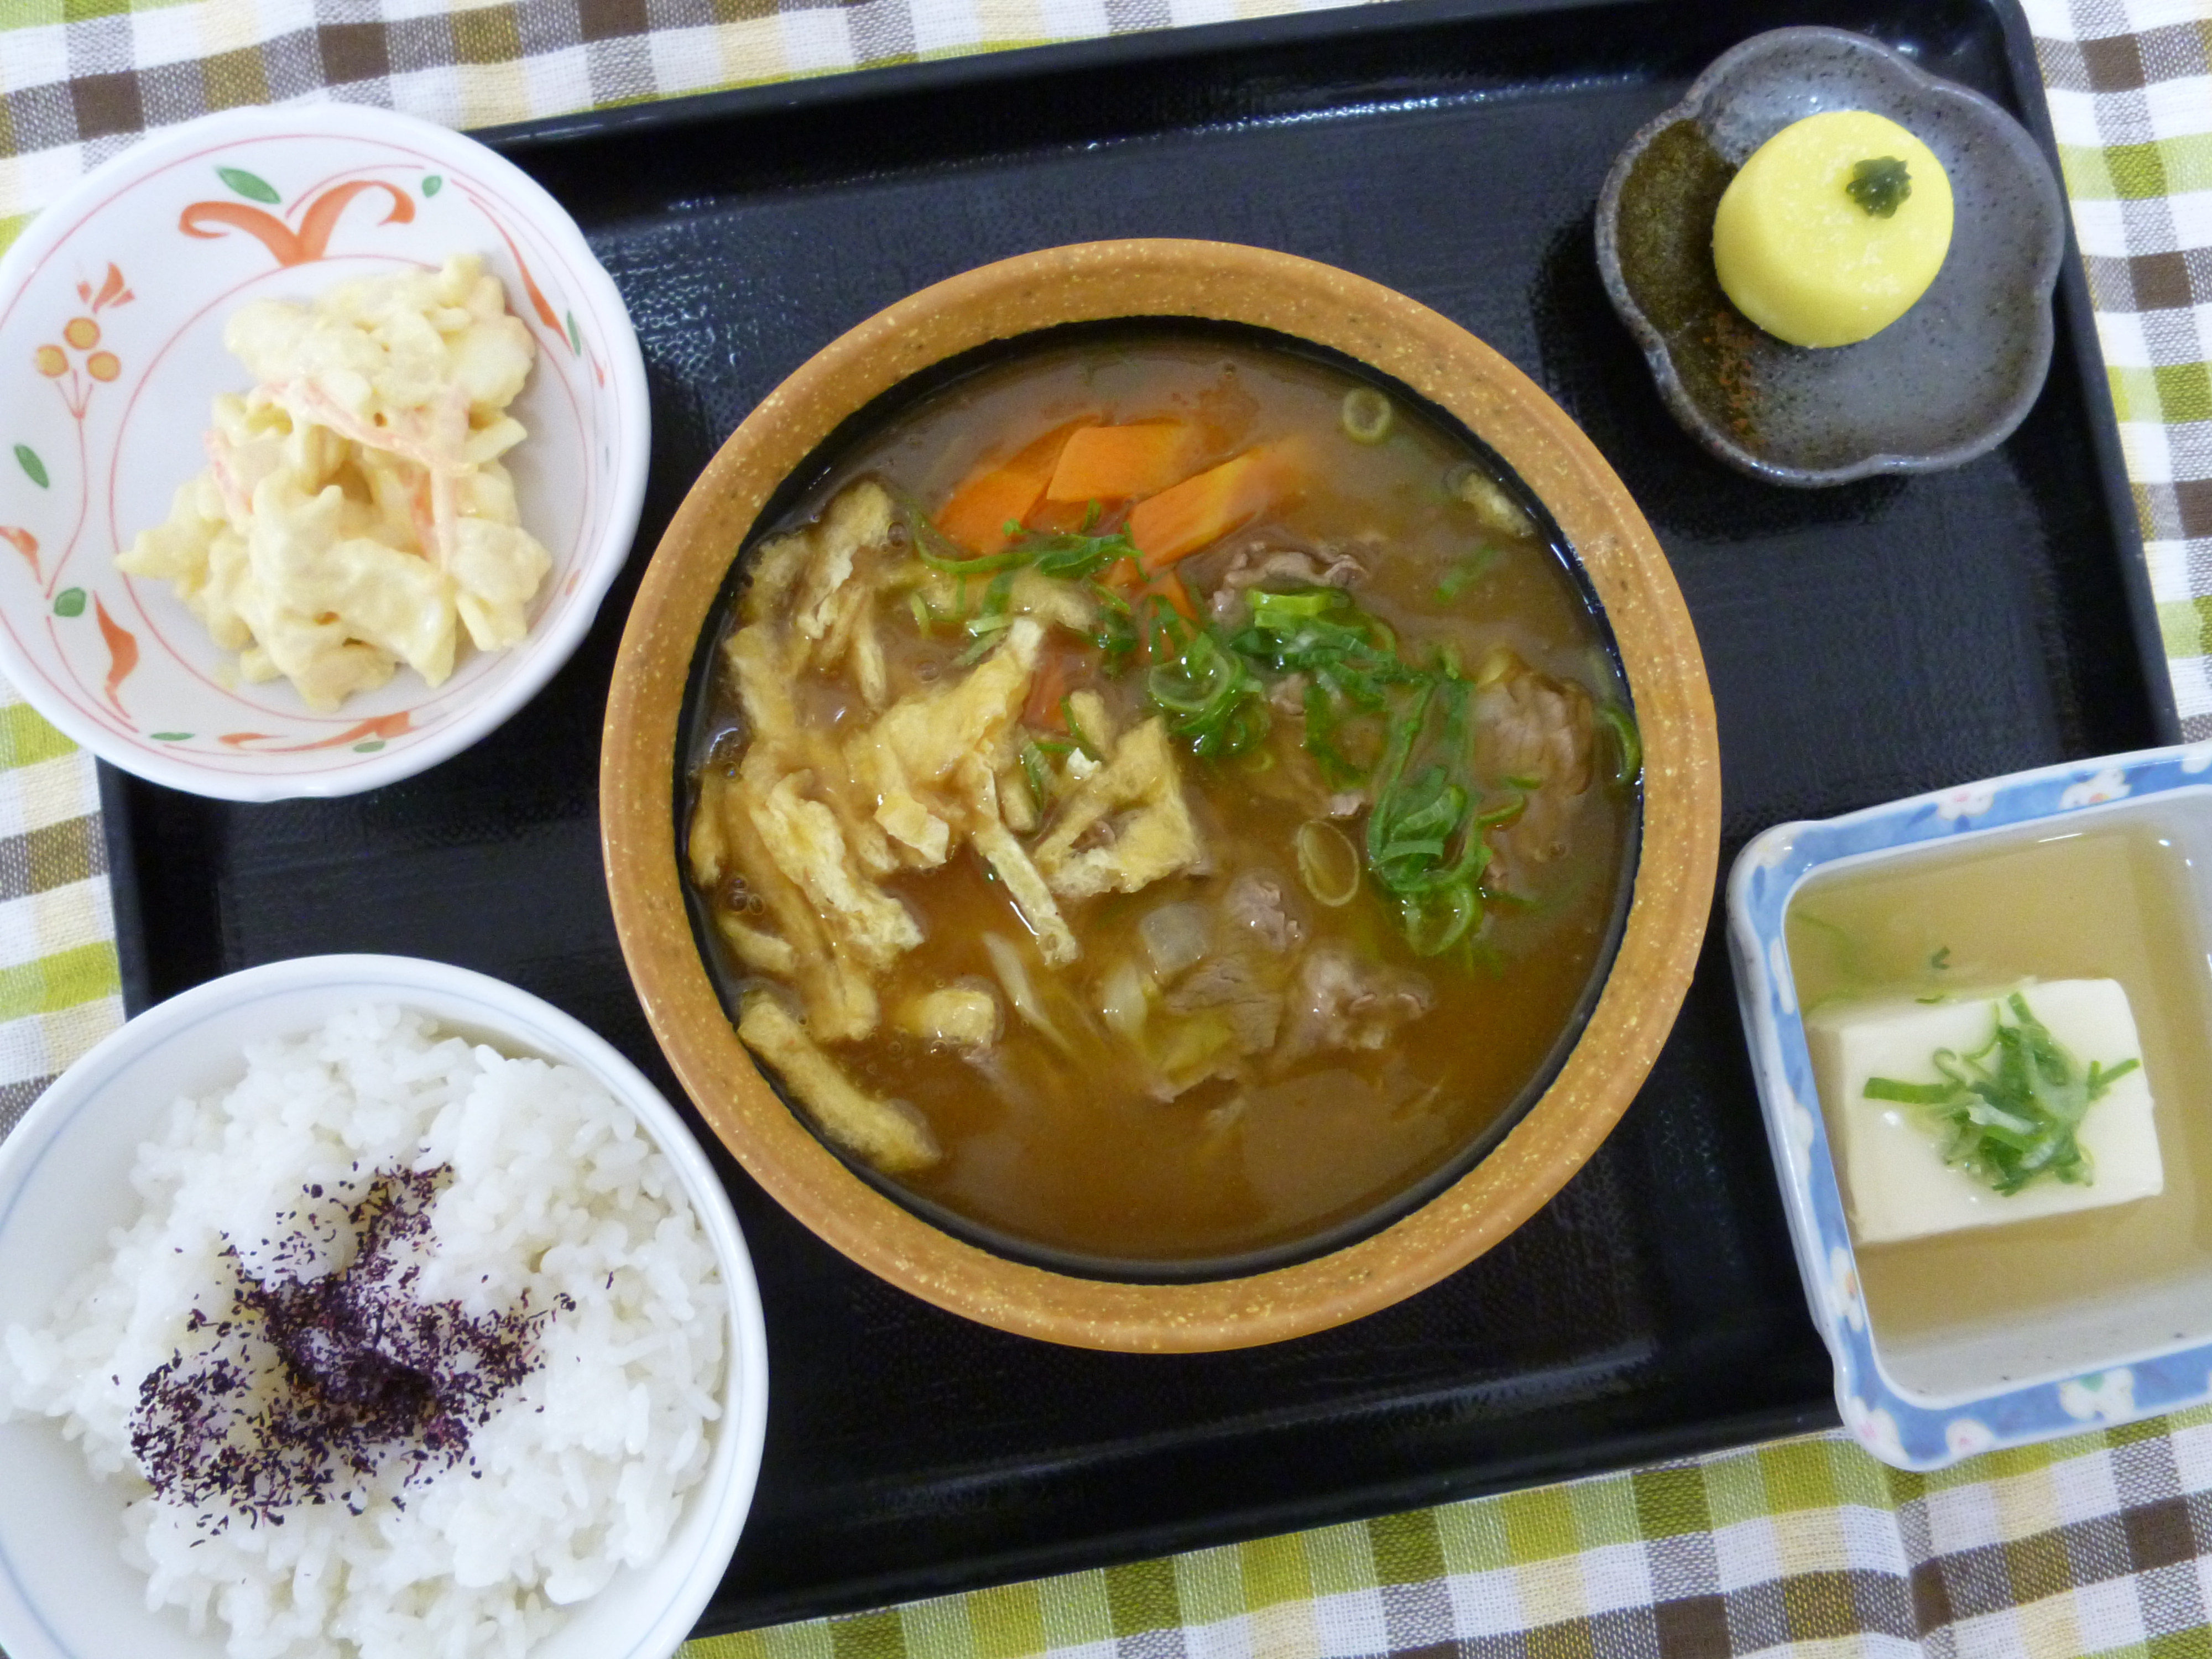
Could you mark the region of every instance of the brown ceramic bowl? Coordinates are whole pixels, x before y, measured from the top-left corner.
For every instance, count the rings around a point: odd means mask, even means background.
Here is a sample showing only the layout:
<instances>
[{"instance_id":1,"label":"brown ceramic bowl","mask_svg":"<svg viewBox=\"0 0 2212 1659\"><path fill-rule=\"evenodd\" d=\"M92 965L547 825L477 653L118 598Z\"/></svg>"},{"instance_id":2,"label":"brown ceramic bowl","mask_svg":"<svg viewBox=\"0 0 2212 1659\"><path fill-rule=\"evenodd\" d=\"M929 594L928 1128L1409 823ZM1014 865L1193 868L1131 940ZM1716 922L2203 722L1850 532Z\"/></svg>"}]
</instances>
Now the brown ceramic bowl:
<instances>
[{"instance_id":1,"label":"brown ceramic bowl","mask_svg":"<svg viewBox=\"0 0 2212 1659\"><path fill-rule=\"evenodd\" d=\"M826 347L781 385L732 434L692 489L655 553L629 620L606 711L601 789L602 835L616 921L629 968L660 1044L708 1121L752 1176L804 1224L857 1262L924 1300L1005 1330L1079 1346L1136 1352L1195 1352L1255 1345L1318 1331L1381 1309L1432 1284L1492 1247L1544 1204L1594 1152L1643 1082L1677 1013L1699 950L1716 877L1720 775L1710 692L1689 617L1662 552L1625 489L1589 442L1540 390L1498 354L1447 319L1402 295L1342 270L1270 251L1196 240L1113 241L1046 250L964 273L894 305ZM1476 433L1541 500L1584 569L1613 634L1644 744L1641 842L1624 928L1581 1037L1509 1133L1458 1179L1389 1225L1328 1253L1267 1271L1194 1283L1119 1282L1027 1265L951 1236L860 1176L783 1104L735 1036L694 936L679 872L677 769L688 683L732 565L771 498L848 417L909 377L992 343L1070 323L1148 318L1215 319L1317 343L1407 386Z\"/></svg>"}]
</instances>

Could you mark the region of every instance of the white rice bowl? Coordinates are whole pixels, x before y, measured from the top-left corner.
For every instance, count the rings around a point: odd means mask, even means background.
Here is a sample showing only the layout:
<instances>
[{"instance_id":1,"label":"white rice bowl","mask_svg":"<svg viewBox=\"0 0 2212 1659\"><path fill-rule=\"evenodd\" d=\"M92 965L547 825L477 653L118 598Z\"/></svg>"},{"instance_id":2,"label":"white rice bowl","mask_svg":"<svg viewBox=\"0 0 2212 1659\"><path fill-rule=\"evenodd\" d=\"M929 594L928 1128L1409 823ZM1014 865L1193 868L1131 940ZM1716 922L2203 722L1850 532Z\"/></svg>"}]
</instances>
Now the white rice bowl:
<instances>
[{"instance_id":1,"label":"white rice bowl","mask_svg":"<svg viewBox=\"0 0 2212 1659\"><path fill-rule=\"evenodd\" d=\"M178 1100L160 1133L139 1146L131 1179L143 1211L62 1294L46 1328L11 1322L0 1341L0 1423L12 1413L58 1419L97 1474L128 1489L120 1548L147 1579L148 1606L180 1609L191 1629L227 1628L227 1651L239 1659L289 1659L295 1655L521 1656L627 1567L644 1568L666 1553L690 1493L710 1473L731 1364L731 1291L677 1170L626 1106L587 1073L442 1036L426 1015L383 1002L343 1009L305 1036L247 1045L244 1079L200 1100ZM359 1486L355 1503L291 1504L277 1524L241 1514L219 1496L196 1506L157 1494L141 1474L131 1445L142 1379L179 1352L210 1340L186 1328L191 1307L219 1319L238 1279L222 1255L228 1240L256 1279L273 1272L280 1222L312 1188L357 1199L377 1172L451 1169L431 1204L415 1291L422 1302L453 1302L471 1319L528 1309L537 1361L498 1398L454 1461L422 1471L393 1456ZM757 1459L758 1405L745 1426ZM350 1237L327 1265L343 1267Z\"/></svg>"}]
</instances>

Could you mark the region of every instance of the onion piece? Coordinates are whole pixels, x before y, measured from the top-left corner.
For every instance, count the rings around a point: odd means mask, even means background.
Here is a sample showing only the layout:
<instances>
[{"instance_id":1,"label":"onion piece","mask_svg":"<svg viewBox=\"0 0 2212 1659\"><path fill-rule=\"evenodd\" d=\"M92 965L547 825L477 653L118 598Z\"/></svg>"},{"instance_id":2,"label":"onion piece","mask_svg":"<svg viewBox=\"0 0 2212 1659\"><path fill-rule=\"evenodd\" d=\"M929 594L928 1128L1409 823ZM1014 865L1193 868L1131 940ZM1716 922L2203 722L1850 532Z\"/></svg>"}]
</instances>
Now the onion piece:
<instances>
[{"instance_id":1,"label":"onion piece","mask_svg":"<svg viewBox=\"0 0 2212 1659\"><path fill-rule=\"evenodd\" d=\"M1205 906L1191 900L1160 905L1139 920L1137 931L1150 959L1155 976L1164 982L1203 958L1211 946L1211 918Z\"/></svg>"},{"instance_id":2,"label":"onion piece","mask_svg":"<svg viewBox=\"0 0 2212 1659\"><path fill-rule=\"evenodd\" d=\"M1360 889L1361 865L1359 852L1340 828L1325 819L1311 819L1301 825L1294 839L1302 882L1315 900L1328 908L1339 908L1349 902Z\"/></svg>"},{"instance_id":3,"label":"onion piece","mask_svg":"<svg viewBox=\"0 0 2212 1659\"><path fill-rule=\"evenodd\" d=\"M1149 1014L1146 977L1133 960L1123 957L1109 970L1101 988L1101 1012L1108 1025L1126 1038L1134 1041L1140 1036Z\"/></svg>"},{"instance_id":4,"label":"onion piece","mask_svg":"<svg viewBox=\"0 0 2212 1659\"><path fill-rule=\"evenodd\" d=\"M1069 1042L1047 1016L1028 969L1014 944L1001 935L987 933L981 940L1015 1012L1065 1052L1073 1052Z\"/></svg>"}]
</instances>

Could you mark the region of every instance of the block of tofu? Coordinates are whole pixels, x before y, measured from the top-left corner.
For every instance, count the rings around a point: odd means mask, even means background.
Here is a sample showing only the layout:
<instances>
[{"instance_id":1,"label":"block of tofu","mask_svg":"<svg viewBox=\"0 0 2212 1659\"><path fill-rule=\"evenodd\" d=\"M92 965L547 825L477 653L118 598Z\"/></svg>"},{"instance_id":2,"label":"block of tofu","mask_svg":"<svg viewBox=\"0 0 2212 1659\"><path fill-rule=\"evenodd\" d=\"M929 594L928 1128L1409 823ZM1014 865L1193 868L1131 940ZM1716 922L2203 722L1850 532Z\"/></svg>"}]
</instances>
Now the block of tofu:
<instances>
[{"instance_id":1,"label":"block of tofu","mask_svg":"<svg viewBox=\"0 0 2212 1659\"><path fill-rule=\"evenodd\" d=\"M2124 1203L2160 1193L2164 1184L2149 1082L2141 1066L2118 1079L2089 1109L2076 1135L2094 1171L2091 1184L2072 1184L2045 1179L2008 1196L1942 1161L1940 1138L1920 1108L1864 1097L1868 1079L1880 1077L1906 1083L1938 1083L1933 1056L1939 1048L1969 1053L1988 1042L1996 1023L1998 991L1933 1005L1903 1000L1830 1005L1808 1012L1805 1024L1814 1072L1856 1239L1870 1244ZM2039 982L2021 988L2031 1011L2082 1066L2139 1059L2142 1052L2124 988L2110 979Z\"/></svg>"}]
</instances>

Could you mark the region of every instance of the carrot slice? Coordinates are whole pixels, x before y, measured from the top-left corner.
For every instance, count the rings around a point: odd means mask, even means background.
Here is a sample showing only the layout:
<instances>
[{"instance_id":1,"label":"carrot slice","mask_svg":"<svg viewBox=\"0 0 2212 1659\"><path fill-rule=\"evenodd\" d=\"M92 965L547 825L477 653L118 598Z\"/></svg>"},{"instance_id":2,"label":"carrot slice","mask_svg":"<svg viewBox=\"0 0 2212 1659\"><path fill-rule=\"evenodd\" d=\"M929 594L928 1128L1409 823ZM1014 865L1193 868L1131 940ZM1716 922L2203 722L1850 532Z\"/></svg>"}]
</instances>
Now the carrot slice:
<instances>
[{"instance_id":1,"label":"carrot slice","mask_svg":"<svg viewBox=\"0 0 2212 1659\"><path fill-rule=\"evenodd\" d=\"M1044 495L1052 501L1112 501L1152 495L1185 478L1198 459L1198 434L1189 422L1159 418L1120 425L1088 427L1072 434L1062 450Z\"/></svg>"},{"instance_id":2,"label":"carrot slice","mask_svg":"<svg viewBox=\"0 0 2212 1659\"><path fill-rule=\"evenodd\" d=\"M1140 604L1146 597L1155 595L1164 598L1178 614L1187 620L1196 621L1200 613L1186 586L1174 569L1156 570L1131 597L1133 604Z\"/></svg>"},{"instance_id":3,"label":"carrot slice","mask_svg":"<svg viewBox=\"0 0 2212 1659\"><path fill-rule=\"evenodd\" d=\"M1054 644L1044 651L1033 673L1021 718L1022 723L1035 732L1064 732L1066 726L1061 704L1070 689L1077 660L1074 654Z\"/></svg>"},{"instance_id":4,"label":"carrot slice","mask_svg":"<svg viewBox=\"0 0 2212 1659\"><path fill-rule=\"evenodd\" d=\"M1056 501L1048 498L1041 500L1022 521L1025 530L1047 535L1084 532L1087 528L1091 533L1107 533L1099 528L1104 519L1093 523L1091 501Z\"/></svg>"},{"instance_id":5,"label":"carrot slice","mask_svg":"<svg viewBox=\"0 0 2212 1659\"><path fill-rule=\"evenodd\" d=\"M1127 529L1149 570L1158 570L1209 544L1254 519L1284 492L1290 481L1285 458L1273 446L1260 446L1139 502L1131 514Z\"/></svg>"},{"instance_id":6,"label":"carrot slice","mask_svg":"<svg viewBox=\"0 0 2212 1659\"><path fill-rule=\"evenodd\" d=\"M1058 463L1062 447L1085 422L1066 423L1043 434L1006 459L981 465L970 471L937 515L937 527L948 537L976 554L987 556L1000 551L1009 540L1005 526L1024 520L1041 499Z\"/></svg>"}]
</instances>

